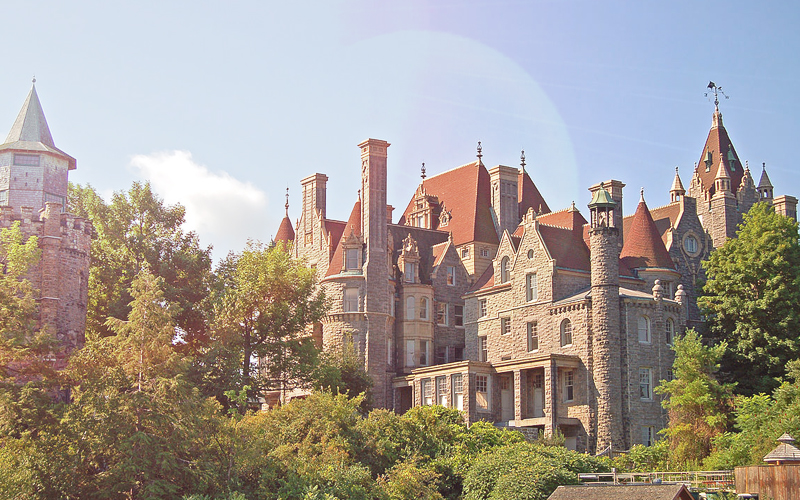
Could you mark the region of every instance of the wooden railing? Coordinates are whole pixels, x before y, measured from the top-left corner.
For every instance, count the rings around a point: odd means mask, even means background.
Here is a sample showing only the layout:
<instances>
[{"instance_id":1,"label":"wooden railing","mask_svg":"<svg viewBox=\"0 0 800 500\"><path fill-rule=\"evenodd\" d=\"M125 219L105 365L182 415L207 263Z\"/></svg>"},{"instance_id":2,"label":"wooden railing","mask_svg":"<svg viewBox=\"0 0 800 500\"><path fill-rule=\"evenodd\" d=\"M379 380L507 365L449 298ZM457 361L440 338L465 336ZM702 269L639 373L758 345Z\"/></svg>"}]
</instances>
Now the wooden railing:
<instances>
[{"instance_id":1,"label":"wooden railing","mask_svg":"<svg viewBox=\"0 0 800 500\"><path fill-rule=\"evenodd\" d=\"M620 473L615 470L609 473L583 474L579 475L579 479L584 482L594 482L612 484L645 483L679 483L687 485L691 490L710 491L734 490L735 481L733 470L710 471L664 472L646 472Z\"/></svg>"}]
</instances>

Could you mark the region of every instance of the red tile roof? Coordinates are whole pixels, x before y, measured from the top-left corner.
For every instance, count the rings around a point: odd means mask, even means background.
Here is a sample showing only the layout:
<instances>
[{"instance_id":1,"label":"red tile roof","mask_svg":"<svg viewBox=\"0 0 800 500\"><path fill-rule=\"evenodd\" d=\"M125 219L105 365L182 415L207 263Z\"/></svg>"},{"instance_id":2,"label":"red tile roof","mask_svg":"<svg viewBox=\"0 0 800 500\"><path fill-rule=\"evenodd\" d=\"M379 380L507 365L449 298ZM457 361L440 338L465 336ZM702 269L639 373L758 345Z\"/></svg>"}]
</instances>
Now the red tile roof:
<instances>
[{"instance_id":1,"label":"red tile roof","mask_svg":"<svg viewBox=\"0 0 800 500\"><path fill-rule=\"evenodd\" d=\"M572 230L582 228L587 222L580 212L569 207L569 208L554 212L549 213L538 217L540 223Z\"/></svg>"},{"instance_id":2,"label":"red tile roof","mask_svg":"<svg viewBox=\"0 0 800 500\"><path fill-rule=\"evenodd\" d=\"M734 190L740 185L744 172L744 166L734 148L726 130L722 122L722 115L715 111L714 122L718 122L720 126L712 126L702 152L697 168L700 178L705 189L714 192L714 182L720 161L720 153L722 153L722 161L730 174L731 180L731 185ZM728 161L728 152L731 147L737 160L734 168L732 168ZM707 172L705 162L708 152L711 152L711 164Z\"/></svg>"},{"instance_id":3,"label":"red tile roof","mask_svg":"<svg viewBox=\"0 0 800 500\"><path fill-rule=\"evenodd\" d=\"M362 223L361 218L361 200L359 199L355 204L348 220L344 227L344 231L341 236L334 252L327 270L326 277L339 274L344 266L344 255L343 242L349 237L351 233L356 236L360 236Z\"/></svg>"},{"instance_id":4,"label":"red tile roof","mask_svg":"<svg viewBox=\"0 0 800 500\"><path fill-rule=\"evenodd\" d=\"M329 238L329 259L333 257L334 252L338 245L347 223L343 221L340 221L329 219L324 220L325 227L328 232Z\"/></svg>"},{"instance_id":5,"label":"red tile roof","mask_svg":"<svg viewBox=\"0 0 800 500\"><path fill-rule=\"evenodd\" d=\"M676 228L681 211L681 206L680 202L674 202L664 206L650 209L651 216L654 221L657 230L665 246L667 242L667 232L671 226ZM627 241L635 215L629 215L623 219L623 239Z\"/></svg>"},{"instance_id":6,"label":"red tile roof","mask_svg":"<svg viewBox=\"0 0 800 500\"><path fill-rule=\"evenodd\" d=\"M620 257L622 264L631 269L640 268L667 268L674 269L674 264L663 242L645 202L641 200L630 224L630 228L627 233Z\"/></svg>"},{"instance_id":7,"label":"red tile roof","mask_svg":"<svg viewBox=\"0 0 800 500\"><path fill-rule=\"evenodd\" d=\"M454 245L459 245L473 241L499 244L492 217L491 200L491 188L489 174L485 167L477 162L473 162L425 179L420 185L427 195L437 196L440 204L444 204L446 209L451 212L451 219L446 227L435 228L452 232ZM413 197L397 223L403 226L415 207L415 201Z\"/></svg>"},{"instance_id":8,"label":"red tile roof","mask_svg":"<svg viewBox=\"0 0 800 500\"><path fill-rule=\"evenodd\" d=\"M473 292L484 289L491 289L494 285L494 272L493 263L490 263L484 272L469 289L467 293Z\"/></svg>"},{"instance_id":9,"label":"red tile roof","mask_svg":"<svg viewBox=\"0 0 800 500\"><path fill-rule=\"evenodd\" d=\"M589 249L583 239L583 231L581 226L575 230L552 226L540 223L539 230L545 245L551 255L556 261L556 266L564 268L590 271L590 256Z\"/></svg>"},{"instance_id":10,"label":"red tile roof","mask_svg":"<svg viewBox=\"0 0 800 500\"><path fill-rule=\"evenodd\" d=\"M291 221L287 215L282 220L273 241L276 243L280 241L284 243L285 247L289 243L294 241L295 237L295 233L293 229Z\"/></svg>"},{"instance_id":11,"label":"red tile roof","mask_svg":"<svg viewBox=\"0 0 800 500\"><path fill-rule=\"evenodd\" d=\"M520 219L523 219L529 208L533 208L536 213L549 213L550 209L536 186L526 172L520 172L518 178L518 192L519 214Z\"/></svg>"}]
</instances>

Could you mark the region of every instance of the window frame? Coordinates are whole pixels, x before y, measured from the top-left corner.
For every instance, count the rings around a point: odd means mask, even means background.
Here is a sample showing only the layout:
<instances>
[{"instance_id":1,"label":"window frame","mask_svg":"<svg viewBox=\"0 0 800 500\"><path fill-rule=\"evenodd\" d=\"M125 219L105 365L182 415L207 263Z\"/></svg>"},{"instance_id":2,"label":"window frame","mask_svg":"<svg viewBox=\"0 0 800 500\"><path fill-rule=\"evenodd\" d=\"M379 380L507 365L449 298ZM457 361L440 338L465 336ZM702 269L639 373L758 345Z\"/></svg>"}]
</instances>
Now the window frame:
<instances>
[{"instance_id":1,"label":"window frame","mask_svg":"<svg viewBox=\"0 0 800 500\"><path fill-rule=\"evenodd\" d=\"M500 320L500 327L501 335L507 335L511 334L511 318L509 317L501 317Z\"/></svg>"},{"instance_id":2,"label":"window frame","mask_svg":"<svg viewBox=\"0 0 800 500\"><path fill-rule=\"evenodd\" d=\"M526 302L533 302L538 300L538 291L537 274L534 272L526 274L525 291L526 289Z\"/></svg>"},{"instance_id":3,"label":"window frame","mask_svg":"<svg viewBox=\"0 0 800 500\"><path fill-rule=\"evenodd\" d=\"M419 320L429 320L429 299L426 297L421 297L420 301L419 310Z\"/></svg>"},{"instance_id":4,"label":"window frame","mask_svg":"<svg viewBox=\"0 0 800 500\"><path fill-rule=\"evenodd\" d=\"M346 313L355 312L359 312L360 292L358 287L344 287L342 295L342 311ZM347 296L350 294L355 294L355 296Z\"/></svg>"},{"instance_id":5,"label":"window frame","mask_svg":"<svg viewBox=\"0 0 800 500\"><path fill-rule=\"evenodd\" d=\"M409 295L406 299L406 308L405 306L406 314L406 320L416 320L416 301L414 295Z\"/></svg>"},{"instance_id":6,"label":"window frame","mask_svg":"<svg viewBox=\"0 0 800 500\"><path fill-rule=\"evenodd\" d=\"M565 347L573 345L573 332L571 320L568 318L564 318L560 323L559 329L560 335L561 347Z\"/></svg>"},{"instance_id":7,"label":"window frame","mask_svg":"<svg viewBox=\"0 0 800 500\"><path fill-rule=\"evenodd\" d=\"M487 299L483 298L478 300L478 316L479 318L483 318L487 316L488 314L488 304Z\"/></svg>"},{"instance_id":8,"label":"window frame","mask_svg":"<svg viewBox=\"0 0 800 500\"><path fill-rule=\"evenodd\" d=\"M346 248L345 251L345 270L350 271L354 271L359 269L361 267L358 265L359 261L358 254L359 252L357 248Z\"/></svg>"},{"instance_id":9,"label":"window frame","mask_svg":"<svg viewBox=\"0 0 800 500\"><path fill-rule=\"evenodd\" d=\"M528 352L534 352L539 350L538 321L528 321L526 328L527 340Z\"/></svg>"},{"instance_id":10,"label":"window frame","mask_svg":"<svg viewBox=\"0 0 800 500\"><path fill-rule=\"evenodd\" d=\"M460 373L451 375L451 391L452 397L453 407L459 410L463 411L463 375ZM456 397L460 395L460 398Z\"/></svg>"},{"instance_id":11,"label":"window frame","mask_svg":"<svg viewBox=\"0 0 800 500\"><path fill-rule=\"evenodd\" d=\"M456 282L456 270L455 266L447 266L446 269L447 274L446 277L446 281L448 286L455 286Z\"/></svg>"},{"instance_id":12,"label":"window frame","mask_svg":"<svg viewBox=\"0 0 800 500\"><path fill-rule=\"evenodd\" d=\"M436 302L436 319L437 325L442 326L449 326L449 303L445 302Z\"/></svg>"},{"instance_id":13,"label":"window frame","mask_svg":"<svg viewBox=\"0 0 800 500\"><path fill-rule=\"evenodd\" d=\"M640 315L637 321L637 327L638 337L639 343L646 344L652 344L652 324L649 316L645 315Z\"/></svg>"},{"instance_id":14,"label":"window frame","mask_svg":"<svg viewBox=\"0 0 800 500\"><path fill-rule=\"evenodd\" d=\"M420 381L421 397L421 402L423 406L432 406L434 403L434 392L433 381L429 378L425 378Z\"/></svg>"},{"instance_id":15,"label":"window frame","mask_svg":"<svg viewBox=\"0 0 800 500\"><path fill-rule=\"evenodd\" d=\"M509 269L510 263L510 259L507 255L501 258L500 267L500 283L507 283L510 278L510 273Z\"/></svg>"},{"instance_id":16,"label":"window frame","mask_svg":"<svg viewBox=\"0 0 800 500\"><path fill-rule=\"evenodd\" d=\"M666 345L672 346L674 341L675 329L675 324L673 318L667 318L665 325L665 329Z\"/></svg>"},{"instance_id":17,"label":"window frame","mask_svg":"<svg viewBox=\"0 0 800 500\"><path fill-rule=\"evenodd\" d=\"M575 385L574 380L574 370L565 370L563 373L563 399L565 403L574 402L574 389Z\"/></svg>"},{"instance_id":18,"label":"window frame","mask_svg":"<svg viewBox=\"0 0 800 500\"><path fill-rule=\"evenodd\" d=\"M475 382L476 404L476 409L479 410L491 411L491 377L487 374L476 374ZM477 395L483 393L486 404L482 406ZM485 390L480 390L482 388Z\"/></svg>"},{"instance_id":19,"label":"window frame","mask_svg":"<svg viewBox=\"0 0 800 500\"><path fill-rule=\"evenodd\" d=\"M487 336L477 336L478 346L478 360L482 362L488 362L488 340Z\"/></svg>"},{"instance_id":20,"label":"window frame","mask_svg":"<svg viewBox=\"0 0 800 500\"><path fill-rule=\"evenodd\" d=\"M464 328L464 306L459 304L454 304L454 326L457 328Z\"/></svg>"},{"instance_id":21,"label":"window frame","mask_svg":"<svg viewBox=\"0 0 800 500\"><path fill-rule=\"evenodd\" d=\"M652 369L648 367L640 367L639 372L639 386L640 400L645 401L653 401Z\"/></svg>"}]
</instances>

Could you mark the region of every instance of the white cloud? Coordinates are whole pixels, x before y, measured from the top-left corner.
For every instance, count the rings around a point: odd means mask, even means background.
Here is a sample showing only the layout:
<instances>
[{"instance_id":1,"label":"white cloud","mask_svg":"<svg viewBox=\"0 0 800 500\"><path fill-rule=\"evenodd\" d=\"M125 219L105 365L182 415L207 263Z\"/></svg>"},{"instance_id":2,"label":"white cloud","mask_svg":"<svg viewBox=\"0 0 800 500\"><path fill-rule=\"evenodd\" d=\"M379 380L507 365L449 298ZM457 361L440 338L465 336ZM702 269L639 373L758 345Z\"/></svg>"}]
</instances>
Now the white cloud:
<instances>
[{"instance_id":1,"label":"white cloud","mask_svg":"<svg viewBox=\"0 0 800 500\"><path fill-rule=\"evenodd\" d=\"M213 244L215 259L223 258L229 250L240 251L248 238L266 240L269 236L265 231L264 221L267 216L267 195L251 183L236 179L226 172L214 172L205 166L194 163L190 151L159 152L148 155L134 155L130 165L145 179L149 180L153 189L168 204L181 203L186 209L185 229L197 232L203 245Z\"/></svg>"}]
</instances>

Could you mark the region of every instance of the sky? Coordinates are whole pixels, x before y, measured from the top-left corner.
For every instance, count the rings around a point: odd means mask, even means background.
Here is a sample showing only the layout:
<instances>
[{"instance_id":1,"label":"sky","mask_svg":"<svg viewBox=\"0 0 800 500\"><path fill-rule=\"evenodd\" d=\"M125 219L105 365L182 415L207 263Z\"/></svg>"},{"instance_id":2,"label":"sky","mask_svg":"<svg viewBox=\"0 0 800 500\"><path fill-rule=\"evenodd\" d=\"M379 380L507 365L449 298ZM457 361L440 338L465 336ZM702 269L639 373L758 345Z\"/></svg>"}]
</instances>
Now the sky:
<instances>
[{"instance_id":1,"label":"sky","mask_svg":"<svg viewBox=\"0 0 800 500\"><path fill-rule=\"evenodd\" d=\"M687 187L712 122L713 100L704 95L712 80L730 97L720 102L724 123L741 159L748 162L757 183L764 162L777 194L800 195L800 168L793 156L800 133L800 63L800 5L793 2L604 1L560 0L246 1L163 1L111 2L18 1L4 6L5 69L0 75L0 125L10 128L29 90L33 76L56 146L78 159L70 181L94 186L106 199L137 181L149 181L166 203L186 206L186 229L197 232L202 246L212 246L215 260L242 249L249 238L269 242L284 215L285 193L289 187L289 215L294 223L300 214L300 179L317 172L328 174L328 218L347 219L360 187L360 154L357 144L368 138L388 140L388 202L401 212L418 186L422 161L431 176L475 160L477 141L482 143L484 164L519 166L520 151L525 150L527 170L552 209L567 208L573 200L586 216L590 185L611 178L625 182L625 212L634 212L641 187L650 208L667 204L676 166Z\"/></svg>"}]
</instances>

